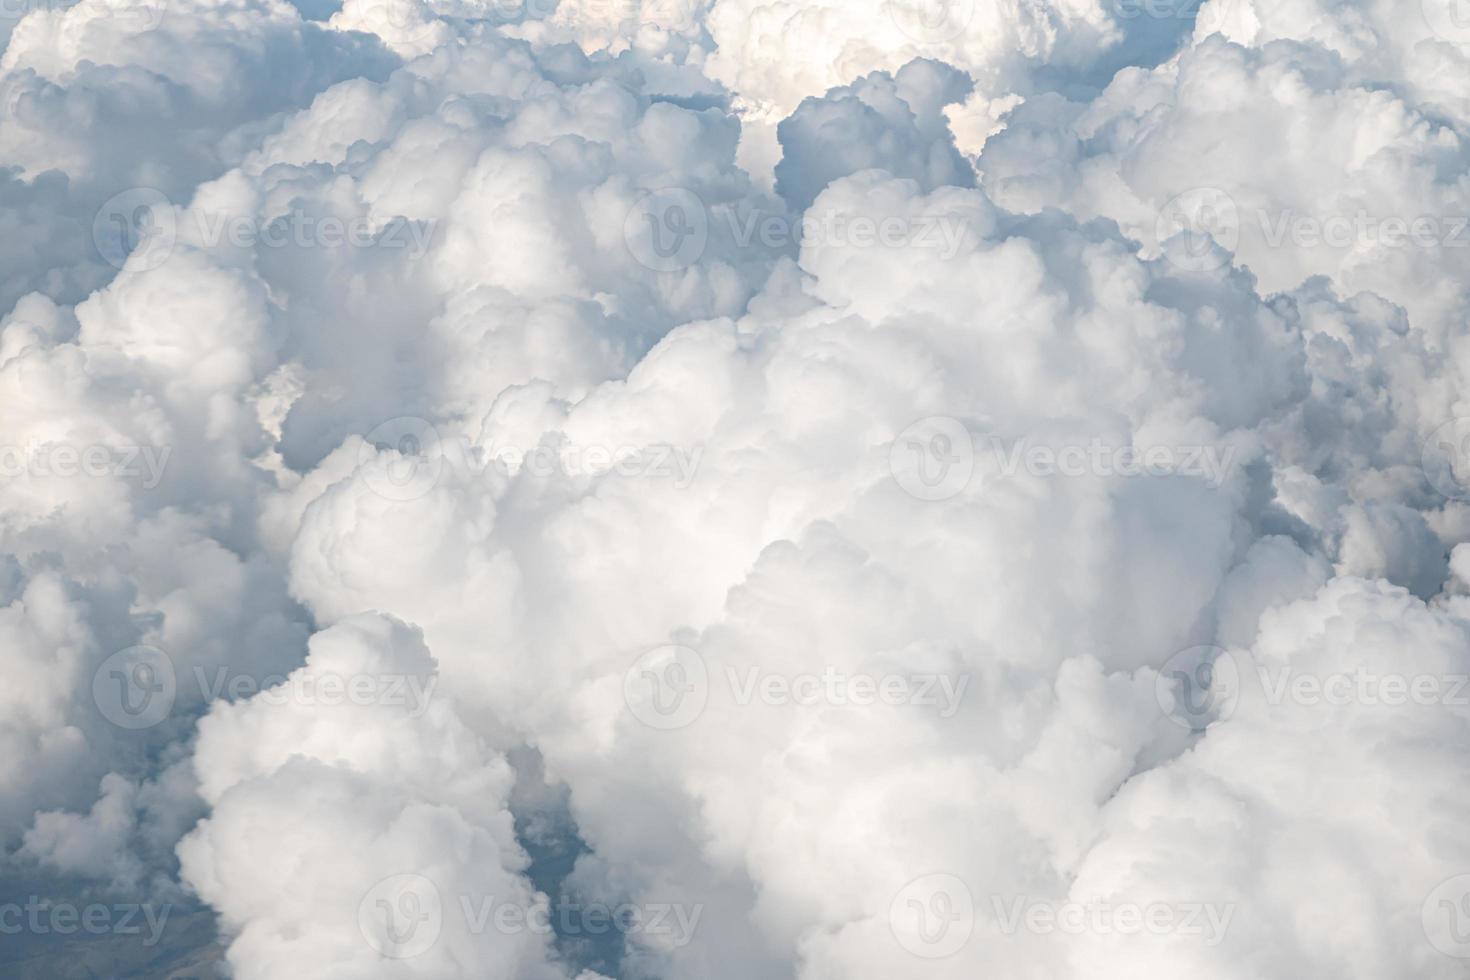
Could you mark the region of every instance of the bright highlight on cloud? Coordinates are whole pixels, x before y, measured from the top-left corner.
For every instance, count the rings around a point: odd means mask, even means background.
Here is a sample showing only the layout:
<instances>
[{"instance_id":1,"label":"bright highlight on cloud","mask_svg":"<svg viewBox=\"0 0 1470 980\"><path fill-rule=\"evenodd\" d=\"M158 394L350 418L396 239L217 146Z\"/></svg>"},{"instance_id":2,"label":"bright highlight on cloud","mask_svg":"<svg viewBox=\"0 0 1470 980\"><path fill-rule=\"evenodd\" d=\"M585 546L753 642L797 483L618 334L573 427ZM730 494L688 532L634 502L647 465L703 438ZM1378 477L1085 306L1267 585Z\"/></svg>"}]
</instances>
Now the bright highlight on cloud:
<instances>
[{"instance_id":1,"label":"bright highlight on cloud","mask_svg":"<svg viewBox=\"0 0 1470 980\"><path fill-rule=\"evenodd\" d=\"M1470 281L1470 15L1449 0L1240 0L749 2L742 0L81 0L0 10L0 258L0 634L9 670L0 703L0 974L19 977L512 978L519 980L1305 977L1449 980L1470 965Z\"/></svg>"}]
</instances>

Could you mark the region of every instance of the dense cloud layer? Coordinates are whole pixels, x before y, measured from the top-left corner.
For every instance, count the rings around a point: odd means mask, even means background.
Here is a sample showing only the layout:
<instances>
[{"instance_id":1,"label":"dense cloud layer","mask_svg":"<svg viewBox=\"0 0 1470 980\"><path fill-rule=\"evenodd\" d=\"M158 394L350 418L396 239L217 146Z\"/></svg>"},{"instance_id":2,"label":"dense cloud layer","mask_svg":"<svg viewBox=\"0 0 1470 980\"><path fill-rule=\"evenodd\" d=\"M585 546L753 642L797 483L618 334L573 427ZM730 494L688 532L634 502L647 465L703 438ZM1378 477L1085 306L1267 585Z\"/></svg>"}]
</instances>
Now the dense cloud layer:
<instances>
[{"instance_id":1,"label":"dense cloud layer","mask_svg":"<svg viewBox=\"0 0 1470 980\"><path fill-rule=\"evenodd\" d=\"M1445 4L1254 2L675 3L85 0L22 11L0 58L1 252L0 626L11 680L0 693L0 918L6 975L400 978L767 978L1460 977L1470 947L1470 401L1465 394L1470 33Z\"/></svg>"}]
</instances>

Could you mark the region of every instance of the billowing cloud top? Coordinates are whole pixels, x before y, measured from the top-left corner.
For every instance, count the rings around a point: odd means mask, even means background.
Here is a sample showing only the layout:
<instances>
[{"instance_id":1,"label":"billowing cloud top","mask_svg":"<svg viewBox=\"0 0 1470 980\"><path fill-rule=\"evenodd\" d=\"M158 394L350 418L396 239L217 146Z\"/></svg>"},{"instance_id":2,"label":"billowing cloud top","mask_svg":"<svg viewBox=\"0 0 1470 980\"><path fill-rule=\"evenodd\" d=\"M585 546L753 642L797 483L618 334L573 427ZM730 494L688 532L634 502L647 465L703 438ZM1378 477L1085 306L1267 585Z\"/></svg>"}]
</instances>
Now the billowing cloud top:
<instances>
[{"instance_id":1,"label":"billowing cloud top","mask_svg":"<svg viewBox=\"0 0 1470 980\"><path fill-rule=\"evenodd\" d=\"M0 637L9 671L0 698L0 971L7 976L635 980L1449 978L1470 964L1470 481L1470 14L1449 0L1027 0L292 0L81 0L0 10L0 406Z\"/></svg>"}]
</instances>

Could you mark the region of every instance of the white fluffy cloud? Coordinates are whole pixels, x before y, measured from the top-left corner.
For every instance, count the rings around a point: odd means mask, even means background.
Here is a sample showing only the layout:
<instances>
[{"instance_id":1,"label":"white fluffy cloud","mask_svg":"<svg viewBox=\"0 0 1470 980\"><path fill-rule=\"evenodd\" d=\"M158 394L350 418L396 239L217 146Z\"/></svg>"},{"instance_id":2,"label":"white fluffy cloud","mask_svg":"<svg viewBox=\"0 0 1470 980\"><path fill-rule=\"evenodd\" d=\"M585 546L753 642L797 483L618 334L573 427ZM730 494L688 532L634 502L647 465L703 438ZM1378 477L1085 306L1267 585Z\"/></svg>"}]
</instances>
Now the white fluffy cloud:
<instances>
[{"instance_id":1,"label":"white fluffy cloud","mask_svg":"<svg viewBox=\"0 0 1470 980\"><path fill-rule=\"evenodd\" d=\"M11 670L0 700L0 929L21 921L14 957L58 976L110 942L141 969L338 977L717 978L1315 976L1447 979L1462 970L1470 839L1462 825L1470 696L1470 428L1463 390L1466 95L1457 22L1429 0L1419 18L1382 3L807 3L241 3L85 1L27 12L0 56L0 190L15 272L0 289L0 625ZM118 925L119 905L176 918L148 943ZM52 907L107 910L80 939L56 928Z\"/></svg>"}]
</instances>

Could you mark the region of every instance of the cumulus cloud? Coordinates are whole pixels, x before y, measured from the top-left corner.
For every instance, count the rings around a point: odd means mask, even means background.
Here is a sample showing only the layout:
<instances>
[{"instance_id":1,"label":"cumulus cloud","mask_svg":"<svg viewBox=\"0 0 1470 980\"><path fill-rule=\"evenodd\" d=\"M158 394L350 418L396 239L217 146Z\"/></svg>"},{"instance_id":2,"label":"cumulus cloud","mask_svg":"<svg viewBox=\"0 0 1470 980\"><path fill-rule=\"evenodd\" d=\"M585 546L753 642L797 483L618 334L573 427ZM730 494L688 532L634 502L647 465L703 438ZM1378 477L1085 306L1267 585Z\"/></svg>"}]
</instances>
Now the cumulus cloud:
<instances>
[{"instance_id":1,"label":"cumulus cloud","mask_svg":"<svg viewBox=\"0 0 1470 980\"><path fill-rule=\"evenodd\" d=\"M108 956L144 975L510 978L1241 977L1451 978L1470 955L1470 837L1463 828L1470 705L1470 424L1463 389L1468 32L1435 0L1411 17L1386 2L668 3L81 1L20 11L0 57L0 194L11 275L0 286L0 627L10 669L0 700L0 918L6 975L75 976Z\"/></svg>"}]
</instances>

